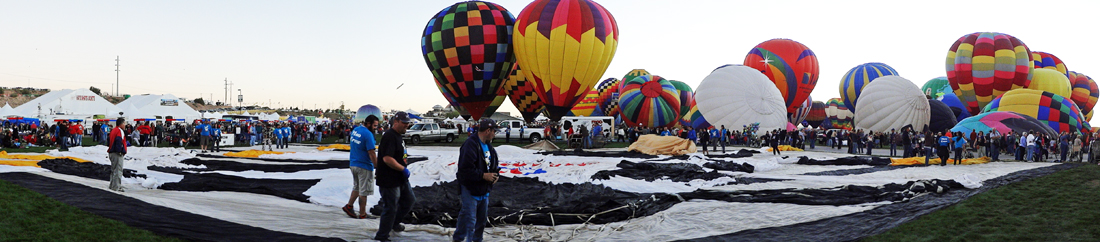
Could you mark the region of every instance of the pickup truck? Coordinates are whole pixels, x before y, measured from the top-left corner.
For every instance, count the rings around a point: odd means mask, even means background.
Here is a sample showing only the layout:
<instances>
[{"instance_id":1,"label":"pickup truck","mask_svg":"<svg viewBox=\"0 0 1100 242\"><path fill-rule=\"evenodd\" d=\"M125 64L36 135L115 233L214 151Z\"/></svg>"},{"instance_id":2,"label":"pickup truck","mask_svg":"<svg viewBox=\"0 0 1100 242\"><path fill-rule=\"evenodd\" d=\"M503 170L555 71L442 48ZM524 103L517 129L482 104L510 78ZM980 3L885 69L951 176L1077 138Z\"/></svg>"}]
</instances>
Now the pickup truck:
<instances>
[{"instance_id":1,"label":"pickup truck","mask_svg":"<svg viewBox=\"0 0 1100 242\"><path fill-rule=\"evenodd\" d=\"M506 127L511 127L511 138L520 139L528 139L531 143L539 142L542 138L543 127L528 127L522 120L505 120L498 122L499 129L494 138L496 140L504 140L506 137ZM520 130L522 126L523 132L521 137Z\"/></svg>"},{"instance_id":2,"label":"pickup truck","mask_svg":"<svg viewBox=\"0 0 1100 242\"><path fill-rule=\"evenodd\" d=\"M441 129L437 123L417 123L410 127L402 137L404 140L408 140L413 144L418 144L422 141L434 141L438 142L442 141L450 143L454 141L460 134L458 130L454 129Z\"/></svg>"}]
</instances>

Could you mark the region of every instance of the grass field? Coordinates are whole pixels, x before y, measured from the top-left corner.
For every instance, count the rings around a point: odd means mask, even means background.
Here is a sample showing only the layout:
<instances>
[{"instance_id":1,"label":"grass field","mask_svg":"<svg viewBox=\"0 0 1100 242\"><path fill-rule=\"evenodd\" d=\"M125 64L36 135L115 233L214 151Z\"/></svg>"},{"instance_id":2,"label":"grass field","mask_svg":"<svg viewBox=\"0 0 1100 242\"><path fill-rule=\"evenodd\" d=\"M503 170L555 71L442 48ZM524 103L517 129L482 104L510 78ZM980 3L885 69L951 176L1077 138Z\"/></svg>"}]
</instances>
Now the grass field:
<instances>
[{"instance_id":1,"label":"grass field","mask_svg":"<svg viewBox=\"0 0 1100 242\"><path fill-rule=\"evenodd\" d=\"M0 241L182 241L174 238L159 236L149 231L133 228L128 226L121 222L94 215L6 181L0 179L0 206L0 237Z\"/></svg>"},{"instance_id":2,"label":"grass field","mask_svg":"<svg viewBox=\"0 0 1100 242\"><path fill-rule=\"evenodd\" d=\"M975 196L960 203L924 216L879 235L868 238L863 241L1100 241L1100 166L1086 165L1081 167L1063 171L1047 176L1003 186Z\"/></svg>"}]
</instances>

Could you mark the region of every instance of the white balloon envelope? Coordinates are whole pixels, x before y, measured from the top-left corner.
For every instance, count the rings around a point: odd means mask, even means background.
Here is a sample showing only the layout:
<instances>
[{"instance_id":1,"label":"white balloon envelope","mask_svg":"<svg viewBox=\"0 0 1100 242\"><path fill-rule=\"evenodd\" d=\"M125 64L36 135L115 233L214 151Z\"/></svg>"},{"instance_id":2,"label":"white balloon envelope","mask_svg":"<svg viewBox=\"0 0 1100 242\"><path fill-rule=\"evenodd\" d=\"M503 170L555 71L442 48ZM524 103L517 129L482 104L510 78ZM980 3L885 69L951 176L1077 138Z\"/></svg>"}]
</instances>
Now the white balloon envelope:
<instances>
[{"instance_id":1,"label":"white balloon envelope","mask_svg":"<svg viewBox=\"0 0 1100 242\"><path fill-rule=\"evenodd\" d=\"M880 132L888 131L892 129L901 130L904 126L911 125L915 131L921 131L924 125L928 124L930 117L930 108L926 98L917 85L902 77L890 75L877 78L865 87L859 96L855 114L855 128Z\"/></svg>"},{"instance_id":2,"label":"white balloon envelope","mask_svg":"<svg viewBox=\"0 0 1100 242\"><path fill-rule=\"evenodd\" d=\"M787 111L784 99L779 91L764 74L757 70L746 66L738 65L726 65L716 69L702 81L696 90L695 97L696 105L706 120L716 127L723 125L729 128L736 129L758 122L761 131L767 131L786 128L788 122L786 117Z\"/></svg>"}]
</instances>

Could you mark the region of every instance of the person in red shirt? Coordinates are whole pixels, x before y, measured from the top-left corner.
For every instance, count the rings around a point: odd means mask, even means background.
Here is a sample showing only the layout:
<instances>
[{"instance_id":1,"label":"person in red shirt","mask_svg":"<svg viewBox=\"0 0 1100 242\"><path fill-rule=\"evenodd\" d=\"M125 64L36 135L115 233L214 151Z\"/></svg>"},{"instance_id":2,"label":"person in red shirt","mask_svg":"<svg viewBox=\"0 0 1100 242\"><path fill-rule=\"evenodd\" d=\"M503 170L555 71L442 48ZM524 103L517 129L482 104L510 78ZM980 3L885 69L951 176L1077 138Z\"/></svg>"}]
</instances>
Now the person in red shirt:
<instances>
[{"instance_id":1,"label":"person in red shirt","mask_svg":"<svg viewBox=\"0 0 1100 242\"><path fill-rule=\"evenodd\" d=\"M123 192L121 184L123 169L123 158L127 152L127 144L125 132L122 128L125 118L119 117L116 122L116 126L111 130L108 139L108 152L111 163L111 171L109 188L114 191Z\"/></svg>"},{"instance_id":2,"label":"person in red shirt","mask_svg":"<svg viewBox=\"0 0 1100 242\"><path fill-rule=\"evenodd\" d=\"M140 124L137 128L138 132L140 133L140 137L139 146L148 146L149 138L152 133L152 127L150 126L148 121L145 121Z\"/></svg>"},{"instance_id":3,"label":"person in red shirt","mask_svg":"<svg viewBox=\"0 0 1100 242\"><path fill-rule=\"evenodd\" d=\"M81 146L82 140L83 130L79 122L75 122L68 126L69 128L69 137L71 141L69 143L74 145L72 146Z\"/></svg>"}]
</instances>

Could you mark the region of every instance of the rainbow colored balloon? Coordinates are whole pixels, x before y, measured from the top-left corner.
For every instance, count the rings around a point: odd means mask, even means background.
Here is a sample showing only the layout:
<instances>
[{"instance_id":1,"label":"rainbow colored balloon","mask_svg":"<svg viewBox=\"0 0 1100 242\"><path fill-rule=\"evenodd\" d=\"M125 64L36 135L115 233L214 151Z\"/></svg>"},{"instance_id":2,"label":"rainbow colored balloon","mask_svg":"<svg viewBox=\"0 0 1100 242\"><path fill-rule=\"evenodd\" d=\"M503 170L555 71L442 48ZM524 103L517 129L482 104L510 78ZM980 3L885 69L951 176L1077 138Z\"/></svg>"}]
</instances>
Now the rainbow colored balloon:
<instances>
[{"instance_id":1,"label":"rainbow colored balloon","mask_svg":"<svg viewBox=\"0 0 1100 242\"><path fill-rule=\"evenodd\" d=\"M551 120L557 121L581 101L604 74L614 55L617 46L619 33L615 19L604 7L591 0L535 0L524 8L517 17L513 37L513 41L517 59L527 79L536 84L538 96L543 102Z\"/></svg>"},{"instance_id":2,"label":"rainbow colored balloon","mask_svg":"<svg viewBox=\"0 0 1100 242\"><path fill-rule=\"evenodd\" d=\"M817 58L813 51L804 45L796 41L788 39L772 39L759 44L750 51L746 57L743 64L758 70L767 76L776 86L780 91L787 106L787 113L793 113L803 103L813 90L816 85L819 75L819 66Z\"/></svg>"},{"instance_id":3,"label":"rainbow colored balloon","mask_svg":"<svg viewBox=\"0 0 1100 242\"><path fill-rule=\"evenodd\" d=\"M669 80L676 88L679 92L680 101L681 107L680 105L680 110L690 110L692 105L694 104L694 92L691 87L687 84L683 82L674 80Z\"/></svg>"},{"instance_id":4,"label":"rainbow colored balloon","mask_svg":"<svg viewBox=\"0 0 1100 242\"><path fill-rule=\"evenodd\" d=\"M1092 111L1095 106L1100 95L1100 91L1096 83L1093 79L1086 75L1072 71L1069 71L1068 73L1073 86L1071 99L1076 103L1081 111L1085 113L1087 121L1091 121L1093 111Z\"/></svg>"},{"instance_id":5,"label":"rainbow colored balloon","mask_svg":"<svg viewBox=\"0 0 1100 242\"><path fill-rule=\"evenodd\" d=\"M1049 69L1058 71L1064 75L1068 75L1068 71L1064 63L1057 57L1051 54L1044 52L1032 51L1032 57L1034 64L1034 69Z\"/></svg>"},{"instance_id":6,"label":"rainbow colored balloon","mask_svg":"<svg viewBox=\"0 0 1100 242\"><path fill-rule=\"evenodd\" d=\"M808 116L812 107L813 102L812 97L808 97L804 103L800 105L796 112L792 114L788 114L788 122L793 123L802 123Z\"/></svg>"},{"instance_id":7,"label":"rainbow colored balloon","mask_svg":"<svg viewBox=\"0 0 1100 242\"><path fill-rule=\"evenodd\" d=\"M844 75L840 83L840 93L846 107L854 112L858 98L862 91L862 88L878 77L892 75L896 76L899 75L895 69L886 64L875 62L861 64L852 68Z\"/></svg>"},{"instance_id":8,"label":"rainbow colored balloon","mask_svg":"<svg viewBox=\"0 0 1100 242\"><path fill-rule=\"evenodd\" d=\"M1074 102L1068 98L1048 92L1030 89L1018 89L1007 92L999 98L993 100L982 112L1005 111L1010 111L1029 116L1045 122L1050 127L1058 132L1079 132L1084 131L1085 126L1083 122L1084 117Z\"/></svg>"},{"instance_id":9,"label":"rainbow colored balloon","mask_svg":"<svg viewBox=\"0 0 1100 242\"><path fill-rule=\"evenodd\" d=\"M619 102L622 118L627 125L633 127L643 126L648 127L673 127L681 117L680 107L679 92L670 82L658 76L645 75L627 81L622 91Z\"/></svg>"},{"instance_id":10,"label":"rainbow colored balloon","mask_svg":"<svg viewBox=\"0 0 1100 242\"><path fill-rule=\"evenodd\" d=\"M1058 137L1058 133L1044 122L1033 117L1010 111L994 111L992 112L985 112L968 118L961 121L949 130L952 132L961 132L967 134L980 131L986 133L995 130L1003 134L1011 132L1018 133L1023 133L1033 131L1041 133L1053 137Z\"/></svg>"},{"instance_id":11,"label":"rainbow colored balloon","mask_svg":"<svg viewBox=\"0 0 1100 242\"><path fill-rule=\"evenodd\" d=\"M509 11L494 3L478 1L469 1L457 3L441 10L430 19L424 29L421 42L422 54L427 65L442 90L449 93L459 105L467 109L474 119L480 119L495 100L501 86L510 73L515 61L512 44L512 32L515 20Z\"/></svg>"},{"instance_id":12,"label":"rainbow colored balloon","mask_svg":"<svg viewBox=\"0 0 1100 242\"><path fill-rule=\"evenodd\" d=\"M626 83L626 82L640 76L648 75L652 75L650 73L644 69L634 69L630 71L620 80L619 88L617 89L622 90L623 85L624 87Z\"/></svg>"},{"instance_id":13,"label":"rainbow colored balloon","mask_svg":"<svg viewBox=\"0 0 1100 242\"><path fill-rule=\"evenodd\" d=\"M692 99L691 107L680 120L681 126L690 127L697 129L707 128L712 126L705 118L699 110L697 106Z\"/></svg>"},{"instance_id":14,"label":"rainbow colored balloon","mask_svg":"<svg viewBox=\"0 0 1100 242\"><path fill-rule=\"evenodd\" d=\"M1010 90L1029 86L1031 79L1031 72L1034 68L1030 51L1022 41L1010 35L991 32L978 32L965 35L958 39L950 48L946 58L946 71L947 77L955 94L966 106L971 115L977 114L993 99Z\"/></svg>"},{"instance_id":15,"label":"rainbow colored balloon","mask_svg":"<svg viewBox=\"0 0 1100 242\"><path fill-rule=\"evenodd\" d=\"M830 119L834 128L851 127L854 113L849 110L844 104L840 98L833 98L825 101L825 111L828 119Z\"/></svg>"},{"instance_id":16,"label":"rainbow colored balloon","mask_svg":"<svg viewBox=\"0 0 1100 242\"><path fill-rule=\"evenodd\" d=\"M825 103L820 101L813 101L811 107L810 111L805 120L809 123L810 126L816 127L820 127L822 123L827 117L825 110Z\"/></svg>"}]
</instances>

